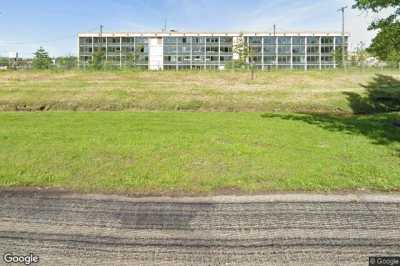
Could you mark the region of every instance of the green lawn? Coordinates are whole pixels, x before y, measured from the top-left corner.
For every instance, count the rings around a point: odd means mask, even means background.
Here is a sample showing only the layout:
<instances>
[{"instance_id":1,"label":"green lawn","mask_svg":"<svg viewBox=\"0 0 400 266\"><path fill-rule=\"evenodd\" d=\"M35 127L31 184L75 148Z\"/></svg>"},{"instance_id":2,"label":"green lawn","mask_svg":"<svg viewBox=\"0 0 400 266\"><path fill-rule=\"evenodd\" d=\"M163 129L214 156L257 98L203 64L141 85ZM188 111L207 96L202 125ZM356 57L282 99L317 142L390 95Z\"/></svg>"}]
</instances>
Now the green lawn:
<instances>
[{"instance_id":1,"label":"green lawn","mask_svg":"<svg viewBox=\"0 0 400 266\"><path fill-rule=\"evenodd\" d=\"M364 95L367 88L376 76L376 70L354 71L347 71L325 71L296 71L256 72L256 80L251 80L249 72L210 72L206 71L198 72L143 72L121 71L98 72L70 71L61 72L43 71L18 71L0 72L0 111L119 111L156 111L249 112L293 112L334 113L349 114L353 112L348 103L349 94ZM379 73L399 79L400 75L399 71L385 71Z\"/></svg>"},{"instance_id":2,"label":"green lawn","mask_svg":"<svg viewBox=\"0 0 400 266\"><path fill-rule=\"evenodd\" d=\"M153 112L136 113L122 112L78 112L4 113L0 114L0 187L39 187L64 188L79 191L152 194L217 193L228 191L241 191L248 193L271 191L335 191L360 189L390 191L400 190L400 128L393 127L392 120L400 118L398 113L369 116L359 116L339 117L323 115L313 115L246 113L203 113Z\"/></svg>"}]
</instances>

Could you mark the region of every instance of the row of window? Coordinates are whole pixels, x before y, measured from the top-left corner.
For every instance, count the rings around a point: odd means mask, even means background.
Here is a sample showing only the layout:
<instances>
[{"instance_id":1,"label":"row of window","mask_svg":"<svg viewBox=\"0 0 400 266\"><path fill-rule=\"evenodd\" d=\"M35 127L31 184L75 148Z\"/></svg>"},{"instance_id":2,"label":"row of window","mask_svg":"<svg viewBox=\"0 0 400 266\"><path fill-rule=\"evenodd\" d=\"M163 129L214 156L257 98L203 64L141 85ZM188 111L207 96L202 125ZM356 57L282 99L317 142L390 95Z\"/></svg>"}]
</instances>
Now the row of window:
<instances>
[{"instance_id":1,"label":"row of window","mask_svg":"<svg viewBox=\"0 0 400 266\"><path fill-rule=\"evenodd\" d=\"M214 46L191 46L171 46L167 45L169 46L164 46L164 54L174 54L179 53L177 54L184 53L206 53L204 52L211 53L218 53L219 51L222 53L233 53L233 49L232 46L220 46L222 47Z\"/></svg>"},{"instance_id":2,"label":"row of window","mask_svg":"<svg viewBox=\"0 0 400 266\"><path fill-rule=\"evenodd\" d=\"M318 53L327 54L331 54L334 52L335 48L332 46L320 46L322 47L316 46L265 46L263 50L264 54L292 54L290 53L297 54L305 54L307 51L307 54L320 54ZM253 54L261 54L262 52L262 47L251 47L250 49Z\"/></svg>"},{"instance_id":3,"label":"row of window","mask_svg":"<svg viewBox=\"0 0 400 266\"><path fill-rule=\"evenodd\" d=\"M94 49L91 47L82 46L79 50L80 50L80 53L92 53L93 51L96 52L100 50L101 50L105 53L105 52L110 53L119 53L122 51L122 53L134 53L136 50L136 53L148 54L148 47L146 46L141 46L134 48L136 47L122 47L122 50L121 49L120 47L106 47L102 47L102 49L101 49L98 47L94 47Z\"/></svg>"},{"instance_id":4,"label":"row of window","mask_svg":"<svg viewBox=\"0 0 400 266\"><path fill-rule=\"evenodd\" d=\"M316 56L309 56L305 57L295 56L292 58L289 56L266 56L263 61L261 57L252 57L251 62L255 64L275 65L288 64L298 65L311 64L334 64L334 58L331 56L322 56L320 62L320 57ZM228 56L196 56L192 57L182 56L164 56L164 64L193 64L208 63L223 64L232 61L232 57ZM139 56L133 60L126 57L113 56L109 56L107 59L108 62L114 62L123 63L129 61L134 61L139 64L142 63L148 63L148 56ZM91 61L91 56L81 56L81 61Z\"/></svg>"},{"instance_id":5,"label":"row of window","mask_svg":"<svg viewBox=\"0 0 400 266\"><path fill-rule=\"evenodd\" d=\"M288 36L280 37L269 36L267 37L261 37L255 36L253 37L248 37L247 40L250 45L260 45L264 42L264 45L292 45L290 44L297 45L305 45L307 40L307 44L316 45L322 44L323 45L327 45L337 43L335 44L340 45L343 43L343 39L341 36L333 37L320 37L316 36L304 37L286 37ZM345 37L345 42L347 43L349 37Z\"/></svg>"},{"instance_id":6,"label":"row of window","mask_svg":"<svg viewBox=\"0 0 400 266\"><path fill-rule=\"evenodd\" d=\"M203 62L209 62L207 61L219 63L218 62L224 63L222 62L232 61L232 56L183 56L164 56L164 63L190 63L192 62L193 64Z\"/></svg>"},{"instance_id":7,"label":"row of window","mask_svg":"<svg viewBox=\"0 0 400 266\"><path fill-rule=\"evenodd\" d=\"M164 39L164 43L167 44L189 44L191 43L195 45L196 44L205 44L203 43L212 44L219 44L217 43L232 44L233 42L233 37L227 37L221 36L223 37L165 37Z\"/></svg>"},{"instance_id":8,"label":"row of window","mask_svg":"<svg viewBox=\"0 0 400 266\"><path fill-rule=\"evenodd\" d=\"M311 36L305 37L295 36L291 37L285 36L268 36L264 37L258 36L245 37L245 39L250 45L260 45L264 42L264 45L273 45L277 44L282 45L305 45L307 40L307 44L313 44L317 45L320 43L323 45L335 44L339 45L343 44L343 36L325 36L321 37L317 36ZM220 37L164 37L164 43L167 44L216 44L220 43L227 44L233 44L233 37L228 37L222 36ZM114 44L120 44L121 41L124 44L131 44L138 43L147 44L149 37L102 37L104 38L96 37L80 37L79 41L82 45L95 43L94 44L106 43L111 45ZM348 37L345 37L345 43L348 43Z\"/></svg>"},{"instance_id":9,"label":"row of window","mask_svg":"<svg viewBox=\"0 0 400 266\"><path fill-rule=\"evenodd\" d=\"M148 56L146 56L140 55L142 56L137 56L134 60L130 59L127 57L113 56L111 56L107 57L107 63L116 63L120 64L121 62L124 64L128 63L133 62L136 64L148 64L149 60ZM92 59L92 56L80 56L80 62L81 64L85 63L89 63Z\"/></svg>"},{"instance_id":10,"label":"row of window","mask_svg":"<svg viewBox=\"0 0 400 266\"><path fill-rule=\"evenodd\" d=\"M321 59L321 63L324 64L333 64L334 62L334 57L332 56L299 56L264 56L264 58L263 58L259 56L254 56L250 58L251 62L254 63L258 64L264 62L264 64L291 64L291 62L294 64L319 64L320 62L320 57Z\"/></svg>"},{"instance_id":11,"label":"row of window","mask_svg":"<svg viewBox=\"0 0 400 266\"><path fill-rule=\"evenodd\" d=\"M103 38L97 37L80 37L78 42L82 45L95 44L99 44L103 43L104 44L106 43L111 45L114 44L120 44L121 41L124 44L136 44L134 43L143 44L148 44L148 39L150 38L144 37L101 37Z\"/></svg>"}]
</instances>

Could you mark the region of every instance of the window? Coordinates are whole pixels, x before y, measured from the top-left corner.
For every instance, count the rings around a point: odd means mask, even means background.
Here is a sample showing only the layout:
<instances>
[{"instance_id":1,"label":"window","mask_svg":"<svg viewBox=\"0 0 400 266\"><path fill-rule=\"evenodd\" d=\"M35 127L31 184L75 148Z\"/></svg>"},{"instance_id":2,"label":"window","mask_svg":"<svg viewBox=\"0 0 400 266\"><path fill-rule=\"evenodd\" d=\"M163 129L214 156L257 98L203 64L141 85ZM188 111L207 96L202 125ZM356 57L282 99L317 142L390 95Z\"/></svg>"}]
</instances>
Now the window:
<instances>
[{"instance_id":1,"label":"window","mask_svg":"<svg viewBox=\"0 0 400 266\"><path fill-rule=\"evenodd\" d=\"M305 37L293 37L293 45L305 45Z\"/></svg>"},{"instance_id":2,"label":"window","mask_svg":"<svg viewBox=\"0 0 400 266\"><path fill-rule=\"evenodd\" d=\"M324 46L326 47L321 47L321 53L328 54L332 54L334 49L334 47L332 46Z\"/></svg>"},{"instance_id":3,"label":"window","mask_svg":"<svg viewBox=\"0 0 400 266\"><path fill-rule=\"evenodd\" d=\"M250 47L250 53L253 54L261 54L262 52L262 47Z\"/></svg>"},{"instance_id":4,"label":"window","mask_svg":"<svg viewBox=\"0 0 400 266\"><path fill-rule=\"evenodd\" d=\"M324 64L332 64L334 63L333 56L322 56L321 59L321 63Z\"/></svg>"},{"instance_id":5,"label":"window","mask_svg":"<svg viewBox=\"0 0 400 266\"><path fill-rule=\"evenodd\" d=\"M232 47L220 47L221 54L222 53L232 53Z\"/></svg>"},{"instance_id":6,"label":"window","mask_svg":"<svg viewBox=\"0 0 400 266\"><path fill-rule=\"evenodd\" d=\"M319 64L319 56L307 56L307 62L310 64Z\"/></svg>"},{"instance_id":7,"label":"window","mask_svg":"<svg viewBox=\"0 0 400 266\"><path fill-rule=\"evenodd\" d=\"M193 56L193 63L199 63L204 61L204 56Z\"/></svg>"},{"instance_id":8,"label":"window","mask_svg":"<svg viewBox=\"0 0 400 266\"><path fill-rule=\"evenodd\" d=\"M291 60L291 57L289 56L278 56L278 63L281 64L290 64Z\"/></svg>"},{"instance_id":9,"label":"window","mask_svg":"<svg viewBox=\"0 0 400 266\"><path fill-rule=\"evenodd\" d=\"M148 38L142 37L136 37L135 40L136 43L147 44L148 42Z\"/></svg>"},{"instance_id":10,"label":"window","mask_svg":"<svg viewBox=\"0 0 400 266\"><path fill-rule=\"evenodd\" d=\"M294 55L299 54L305 54L305 46L293 46L292 50Z\"/></svg>"},{"instance_id":11,"label":"window","mask_svg":"<svg viewBox=\"0 0 400 266\"><path fill-rule=\"evenodd\" d=\"M220 37L220 42L223 43L228 44L232 44L233 42L233 38L231 37Z\"/></svg>"},{"instance_id":12,"label":"window","mask_svg":"<svg viewBox=\"0 0 400 266\"><path fill-rule=\"evenodd\" d=\"M176 46L164 46L164 53L167 54L175 54L177 53L177 49Z\"/></svg>"},{"instance_id":13,"label":"window","mask_svg":"<svg viewBox=\"0 0 400 266\"><path fill-rule=\"evenodd\" d=\"M164 43L167 44L176 44L177 41L175 37L165 37L164 39Z\"/></svg>"},{"instance_id":14,"label":"window","mask_svg":"<svg viewBox=\"0 0 400 266\"><path fill-rule=\"evenodd\" d=\"M290 46L279 46L278 49L278 54L291 54L290 50Z\"/></svg>"},{"instance_id":15,"label":"window","mask_svg":"<svg viewBox=\"0 0 400 266\"><path fill-rule=\"evenodd\" d=\"M290 45L291 43L291 37L279 37L278 40L278 44L281 45Z\"/></svg>"},{"instance_id":16,"label":"window","mask_svg":"<svg viewBox=\"0 0 400 266\"><path fill-rule=\"evenodd\" d=\"M334 40L334 38L332 37L321 37L321 44L333 44Z\"/></svg>"},{"instance_id":17,"label":"window","mask_svg":"<svg viewBox=\"0 0 400 266\"><path fill-rule=\"evenodd\" d=\"M204 37L192 37L192 43L195 44L204 44L205 42L205 41Z\"/></svg>"},{"instance_id":18,"label":"window","mask_svg":"<svg viewBox=\"0 0 400 266\"><path fill-rule=\"evenodd\" d=\"M262 43L262 37L258 37L252 36L253 37L249 37L249 43L250 45L254 44L258 44L261 45Z\"/></svg>"},{"instance_id":19,"label":"window","mask_svg":"<svg viewBox=\"0 0 400 266\"><path fill-rule=\"evenodd\" d=\"M108 38L108 43L113 44L119 44L120 40L120 38Z\"/></svg>"},{"instance_id":20,"label":"window","mask_svg":"<svg viewBox=\"0 0 400 266\"><path fill-rule=\"evenodd\" d=\"M134 42L134 38L132 37L123 37L122 39L122 43L125 44L133 44Z\"/></svg>"},{"instance_id":21,"label":"window","mask_svg":"<svg viewBox=\"0 0 400 266\"><path fill-rule=\"evenodd\" d=\"M225 62L232 61L232 56L221 56L220 59L221 62Z\"/></svg>"},{"instance_id":22,"label":"window","mask_svg":"<svg viewBox=\"0 0 400 266\"><path fill-rule=\"evenodd\" d=\"M207 46L206 49L207 53L218 53L218 47L216 46Z\"/></svg>"},{"instance_id":23,"label":"window","mask_svg":"<svg viewBox=\"0 0 400 266\"><path fill-rule=\"evenodd\" d=\"M180 53L186 54L191 52L191 49L190 45L186 45L182 46L179 46L178 51Z\"/></svg>"},{"instance_id":24,"label":"window","mask_svg":"<svg viewBox=\"0 0 400 266\"><path fill-rule=\"evenodd\" d=\"M264 64L275 64L276 62L276 57L274 56L265 56L264 59Z\"/></svg>"},{"instance_id":25,"label":"window","mask_svg":"<svg viewBox=\"0 0 400 266\"><path fill-rule=\"evenodd\" d=\"M317 46L310 46L308 47L307 48L307 53L310 54L319 54L319 47Z\"/></svg>"},{"instance_id":26,"label":"window","mask_svg":"<svg viewBox=\"0 0 400 266\"><path fill-rule=\"evenodd\" d=\"M309 45L313 44L315 45L319 45L319 37L307 37L307 44Z\"/></svg>"},{"instance_id":27,"label":"window","mask_svg":"<svg viewBox=\"0 0 400 266\"><path fill-rule=\"evenodd\" d=\"M339 36L335 38L336 45L342 45L343 44L343 40L341 36L339 38ZM345 42L347 45L348 39L348 37L345 37Z\"/></svg>"},{"instance_id":28,"label":"window","mask_svg":"<svg viewBox=\"0 0 400 266\"><path fill-rule=\"evenodd\" d=\"M276 52L276 47L274 46L264 46L264 54L270 55L274 55Z\"/></svg>"},{"instance_id":29,"label":"window","mask_svg":"<svg viewBox=\"0 0 400 266\"><path fill-rule=\"evenodd\" d=\"M262 57L260 56L253 56L250 58L250 62L258 64L262 63Z\"/></svg>"},{"instance_id":30,"label":"window","mask_svg":"<svg viewBox=\"0 0 400 266\"><path fill-rule=\"evenodd\" d=\"M264 37L264 45L276 45L276 37Z\"/></svg>"},{"instance_id":31,"label":"window","mask_svg":"<svg viewBox=\"0 0 400 266\"><path fill-rule=\"evenodd\" d=\"M83 44L91 44L92 42L92 38L90 37L91 38L87 37L89 38L83 37L80 38L80 42L81 46Z\"/></svg>"},{"instance_id":32,"label":"window","mask_svg":"<svg viewBox=\"0 0 400 266\"><path fill-rule=\"evenodd\" d=\"M305 57L303 56L293 56L293 64L304 64L305 62Z\"/></svg>"},{"instance_id":33,"label":"window","mask_svg":"<svg viewBox=\"0 0 400 266\"><path fill-rule=\"evenodd\" d=\"M218 37L207 37L207 43L211 43L218 44L219 40Z\"/></svg>"},{"instance_id":34,"label":"window","mask_svg":"<svg viewBox=\"0 0 400 266\"><path fill-rule=\"evenodd\" d=\"M204 54L205 52L205 46L193 46L192 48L192 52L195 53L199 53Z\"/></svg>"}]
</instances>

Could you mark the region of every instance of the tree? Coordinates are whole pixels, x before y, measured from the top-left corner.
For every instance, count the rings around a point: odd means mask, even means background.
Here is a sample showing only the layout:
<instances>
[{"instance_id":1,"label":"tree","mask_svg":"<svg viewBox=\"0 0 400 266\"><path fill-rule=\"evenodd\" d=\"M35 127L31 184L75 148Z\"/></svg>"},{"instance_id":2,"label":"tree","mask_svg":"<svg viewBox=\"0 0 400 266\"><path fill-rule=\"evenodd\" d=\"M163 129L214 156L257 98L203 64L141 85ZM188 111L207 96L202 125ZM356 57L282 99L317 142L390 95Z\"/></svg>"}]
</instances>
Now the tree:
<instances>
[{"instance_id":1,"label":"tree","mask_svg":"<svg viewBox=\"0 0 400 266\"><path fill-rule=\"evenodd\" d=\"M4 57L0 57L0 66L9 66L9 59Z\"/></svg>"},{"instance_id":2,"label":"tree","mask_svg":"<svg viewBox=\"0 0 400 266\"><path fill-rule=\"evenodd\" d=\"M93 56L91 61L91 65L94 69L98 70L103 68L104 67L104 63L105 55L103 51L99 50L93 53Z\"/></svg>"},{"instance_id":3,"label":"tree","mask_svg":"<svg viewBox=\"0 0 400 266\"><path fill-rule=\"evenodd\" d=\"M372 40L372 44L367 51L377 56L380 60L389 61L396 64L400 64L400 0L356 0L356 4L352 6L361 10L371 11L375 13L378 13L387 8L393 9L393 13L387 17L375 21L369 26L368 30L377 30L379 31L376 37Z\"/></svg>"},{"instance_id":4,"label":"tree","mask_svg":"<svg viewBox=\"0 0 400 266\"><path fill-rule=\"evenodd\" d=\"M395 23L399 22L400 12L400 0L356 0L356 4L353 5L353 8L357 8L359 9L368 11L369 10L375 13L380 13L383 9L390 8L394 10L392 14L385 18L383 18L373 22L369 27L370 30L375 30L382 29L387 26Z\"/></svg>"},{"instance_id":5,"label":"tree","mask_svg":"<svg viewBox=\"0 0 400 266\"><path fill-rule=\"evenodd\" d=\"M126 66L129 67L133 67L135 66L136 58L136 54L132 52L130 53L128 53L126 61Z\"/></svg>"},{"instance_id":6,"label":"tree","mask_svg":"<svg viewBox=\"0 0 400 266\"><path fill-rule=\"evenodd\" d=\"M388 62L396 66L400 63L400 23L398 22L383 27L374 39L371 45L367 50L376 56L380 59Z\"/></svg>"},{"instance_id":7,"label":"tree","mask_svg":"<svg viewBox=\"0 0 400 266\"><path fill-rule=\"evenodd\" d=\"M360 66L362 69L365 65L365 61L367 60L368 54L365 48L365 44L362 42L361 42L357 45L355 53L352 55L351 60L353 66Z\"/></svg>"},{"instance_id":8,"label":"tree","mask_svg":"<svg viewBox=\"0 0 400 266\"><path fill-rule=\"evenodd\" d=\"M247 42L246 43L245 37L241 34L236 44L234 44L233 50L237 57L232 63L231 67L235 69L243 69L243 68L252 70L251 71L251 79L254 80L254 52Z\"/></svg>"},{"instance_id":9,"label":"tree","mask_svg":"<svg viewBox=\"0 0 400 266\"><path fill-rule=\"evenodd\" d=\"M233 48L234 53L238 56L237 57L234 63L234 67L237 68L248 68L250 56L250 48L248 44L245 40L245 36L244 38L242 33L238 39L238 43L235 44Z\"/></svg>"},{"instance_id":10,"label":"tree","mask_svg":"<svg viewBox=\"0 0 400 266\"><path fill-rule=\"evenodd\" d=\"M77 58L73 56L67 56L65 57L60 57L56 58L55 62L58 67L65 69L72 69L76 67L77 65Z\"/></svg>"},{"instance_id":11,"label":"tree","mask_svg":"<svg viewBox=\"0 0 400 266\"><path fill-rule=\"evenodd\" d=\"M32 65L34 69L49 69L53 63L51 58L49 56L47 51L42 47L41 47L34 53L34 57L32 61Z\"/></svg>"}]
</instances>

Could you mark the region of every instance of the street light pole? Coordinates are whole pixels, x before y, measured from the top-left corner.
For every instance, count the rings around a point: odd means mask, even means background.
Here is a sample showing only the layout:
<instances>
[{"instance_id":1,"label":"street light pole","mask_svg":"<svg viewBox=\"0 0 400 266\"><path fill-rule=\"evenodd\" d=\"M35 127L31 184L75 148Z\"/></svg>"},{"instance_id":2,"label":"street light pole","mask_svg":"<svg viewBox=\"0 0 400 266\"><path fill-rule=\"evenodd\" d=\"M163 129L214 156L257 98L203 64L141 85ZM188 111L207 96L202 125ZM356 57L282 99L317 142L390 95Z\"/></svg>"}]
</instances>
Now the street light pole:
<instances>
[{"instance_id":1,"label":"street light pole","mask_svg":"<svg viewBox=\"0 0 400 266\"><path fill-rule=\"evenodd\" d=\"M346 52L345 48L347 48L346 44L345 43L345 11L348 7L349 6L345 6L337 10L342 13L342 61L344 69L345 70L347 70L346 57Z\"/></svg>"}]
</instances>

